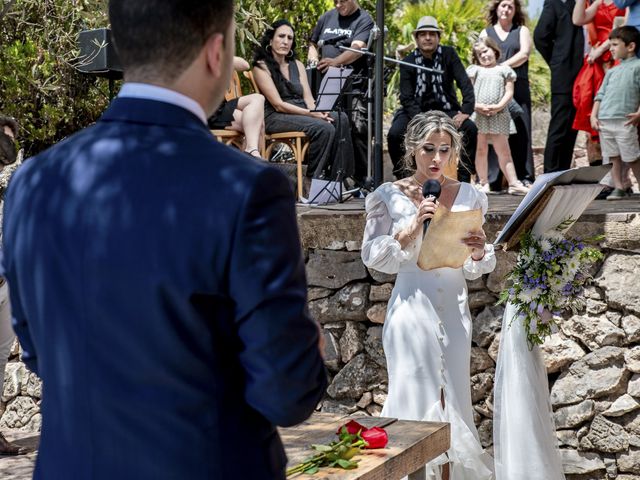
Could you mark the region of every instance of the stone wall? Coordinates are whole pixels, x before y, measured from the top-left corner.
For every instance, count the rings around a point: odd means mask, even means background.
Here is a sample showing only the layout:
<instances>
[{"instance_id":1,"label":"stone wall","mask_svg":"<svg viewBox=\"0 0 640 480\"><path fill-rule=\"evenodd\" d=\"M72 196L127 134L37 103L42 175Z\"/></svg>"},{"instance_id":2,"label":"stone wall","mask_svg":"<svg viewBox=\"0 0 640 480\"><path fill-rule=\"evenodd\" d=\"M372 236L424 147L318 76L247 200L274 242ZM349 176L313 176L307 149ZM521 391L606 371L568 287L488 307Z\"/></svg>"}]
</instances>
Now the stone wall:
<instances>
[{"instance_id":1,"label":"stone wall","mask_svg":"<svg viewBox=\"0 0 640 480\"><path fill-rule=\"evenodd\" d=\"M0 432L9 429L15 429L27 432L39 432L41 425L40 403L42 395L42 387L40 379L26 368L19 358L19 344L15 341L5 372L4 388L0 397Z\"/></svg>"},{"instance_id":2,"label":"stone wall","mask_svg":"<svg viewBox=\"0 0 640 480\"><path fill-rule=\"evenodd\" d=\"M574 315L566 315L560 331L547 340L542 348L548 373L552 405L565 471L569 480L617 478L621 480L640 479L640 284L637 279L640 271L640 214L588 214L572 229L580 236L606 233L605 260L598 266L592 285L586 289L586 308ZM381 337L387 303L395 277L367 269L360 260L359 250L364 218L360 212L344 213L328 217L325 212L308 211L301 215L301 233L307 258L310 310L322 326L325 339L325 358L331 382L321 407L322 411L378 415L386 398L387 380ZM492 450L492 391L500 337L503 307L495 305L505 274L516 260L513 252L499 252L497 266L494 272L468 284L470 308L474 319L471 358L471 388L475 419L482 444ZM488 238L495 238L495 232L508 218L504 215L489 216L486 227Z\"/></svg>"},{"instance_id":3,"label":"stone wall","mask_svg":"<svg viewBox=\"0 0 640 480\"><path fill-rule=\"evenodd\" d=\"M543 345L558 437L568 480L607 479L640 480L640 286L638 280L640 269L640 213L594 214L582 216L572 231L577 235L605 234L605 260L599 265L592 284L586 291L586 307L575 315L567 315L560 330ZM307 264L310 311L321 324L326 343L325 358L331 381L327 394L319 407L322 411L379 415L387 394L387 378L381 338L386 306L395 277L369 270L361 263L359 250L364 224L362 208L357 205L350 211L306 210L299 212L300 232ZM499 343L503 308L494 304L503 285L503 277L516 260L513 252L499 252L496 271L468 284L471 311L474 318L471 363L471 385L475 419L483 445L492 449L492 389ZM38 379L19 363L17 344L6 372L3 397L8 406L0 419L0 429L13 428L38 432L41 422L39 408L41 389ZM506 214L487 215L486 233L491 240L508 218Z\"/></svg>"}]
</instances>

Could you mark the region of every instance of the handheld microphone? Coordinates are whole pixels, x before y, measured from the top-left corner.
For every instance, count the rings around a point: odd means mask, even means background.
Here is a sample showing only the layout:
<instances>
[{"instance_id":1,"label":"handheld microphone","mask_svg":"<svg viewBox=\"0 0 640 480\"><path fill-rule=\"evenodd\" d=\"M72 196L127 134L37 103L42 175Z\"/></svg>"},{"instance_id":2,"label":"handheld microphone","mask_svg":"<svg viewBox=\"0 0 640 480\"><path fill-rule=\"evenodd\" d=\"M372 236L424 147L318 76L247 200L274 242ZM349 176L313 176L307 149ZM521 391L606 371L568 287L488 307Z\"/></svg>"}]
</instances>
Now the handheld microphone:
<instances>
[{"instance_id":1,"label":"handheld microphone","mask_svg":"<svg viewBox=\"0 0 640 480\"><path fill-rule=\"evenodd\" d=\"M338 36L332 37L328 39L318 41L318 47L321 48L326 45L333 45L341 41L349 38L349 35L344 34Z\"/></svg>"},{"instance_id":2,"label":"handheld microphone","mask_svg":"<svg viewBox=\"0 0 640 480\"><path fill-rule=\"evenodd\" d=\"M433 179L428 179L423 185L422 189L422 193L424 198L433 197L435 201L438 199L441 193L441 186L438 181ZM423 236L425 235L428 227L430 223L431 219L427 219L423 224Z\"/></svg>"}]
</instances>

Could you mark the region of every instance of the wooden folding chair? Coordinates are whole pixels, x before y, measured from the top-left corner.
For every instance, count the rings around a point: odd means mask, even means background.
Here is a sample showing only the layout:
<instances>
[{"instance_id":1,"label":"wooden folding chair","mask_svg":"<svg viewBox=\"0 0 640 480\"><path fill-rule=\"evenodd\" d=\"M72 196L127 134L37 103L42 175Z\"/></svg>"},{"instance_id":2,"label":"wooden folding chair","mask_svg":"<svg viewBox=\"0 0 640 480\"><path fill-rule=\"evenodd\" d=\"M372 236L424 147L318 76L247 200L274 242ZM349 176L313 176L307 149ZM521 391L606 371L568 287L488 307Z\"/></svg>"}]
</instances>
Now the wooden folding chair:
<instances>
[{"instance_id":1,"label":"wooden folding chair","mask_svg":"<svg viewBox=\"0 0 640 480\"><path fill-rule=\"evenodd\" d=\"M235 146L241 150L244 148L244 135L240 132L234 130L222 129L214 129L210 131L217 139L219 141L227 145L231 145ZM243 95L242 94L240 79L237 72L234 70L229 87L225 93L225 100L230 101Z\"/></svg>"},{"instance_id":2,"label":"wooden folding chair","mask_svg":"<svg viewBox=\"0 0 640 480\"><path fill-rule=\"evenodd\" d=\"M297 190L298 200L302 197L303 190L302 173L302 164L309 146L308 138L304 132L298 131L283 132L270 134L265 135L266 150L264 156L268 159L275 145L279 143L285 144L292 150L297 166ZM256 93L261 93L251 71L242 72L252 85Z\"/></svg>"}]
</instances>

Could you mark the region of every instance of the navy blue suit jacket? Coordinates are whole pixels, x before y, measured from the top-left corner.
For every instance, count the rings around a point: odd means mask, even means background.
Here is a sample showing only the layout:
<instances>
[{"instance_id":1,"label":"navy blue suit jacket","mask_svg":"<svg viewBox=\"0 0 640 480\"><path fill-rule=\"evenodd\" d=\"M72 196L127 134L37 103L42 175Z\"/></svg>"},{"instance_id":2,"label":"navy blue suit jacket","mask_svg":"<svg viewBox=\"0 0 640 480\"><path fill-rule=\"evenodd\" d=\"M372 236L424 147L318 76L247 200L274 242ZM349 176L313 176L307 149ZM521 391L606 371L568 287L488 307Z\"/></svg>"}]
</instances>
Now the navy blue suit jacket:
<instances>
[{"instance_id":1,"label":"navy blue suit jacket","mask_svg":"<svg viewBox=\"0 0 640 480\"><path fill-rule=\"evenodd\" d=\"M288 426L302 421L313 411L327 383L317 344L319 331L306 310L306 283L291 188L282 173L217 142L195 115L177 106L150 100L117 98L99 122L26 162L13 178L5 200L4 233L4 269L9 283L15 328L24 349L24 362L43 379L43 425L35 479L284 479L285 455L274 425Z\"/></svg>"}]
</instances>

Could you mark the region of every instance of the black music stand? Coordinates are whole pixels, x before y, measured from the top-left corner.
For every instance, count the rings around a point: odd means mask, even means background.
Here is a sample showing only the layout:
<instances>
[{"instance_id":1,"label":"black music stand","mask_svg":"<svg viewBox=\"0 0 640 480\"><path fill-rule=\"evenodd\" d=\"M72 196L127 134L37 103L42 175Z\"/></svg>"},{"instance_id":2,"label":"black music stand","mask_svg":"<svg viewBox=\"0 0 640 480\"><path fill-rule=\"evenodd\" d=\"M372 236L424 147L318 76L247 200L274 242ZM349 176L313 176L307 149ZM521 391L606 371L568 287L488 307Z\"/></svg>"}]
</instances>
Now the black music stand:
<instances>
[{"instance_id":1,"label":"black music stand","mask_svg":"<svg viewBox=\"0 0 640 480\"><path fill-rule=\"evenodd\" d=\"M344 92L350 88L350 76L353 70L345 67L330 67L323 78L320 87L314 111L325 112L338 111L336 132L341 132L341 125L342 99L345 94ZM347 140L341 137L338 141L337 153L338 157L334 163L330 179L312 179L309 197L306 203L313 204L343 203L344 155L342 144Z\"/></svg>"}]
</instances>

